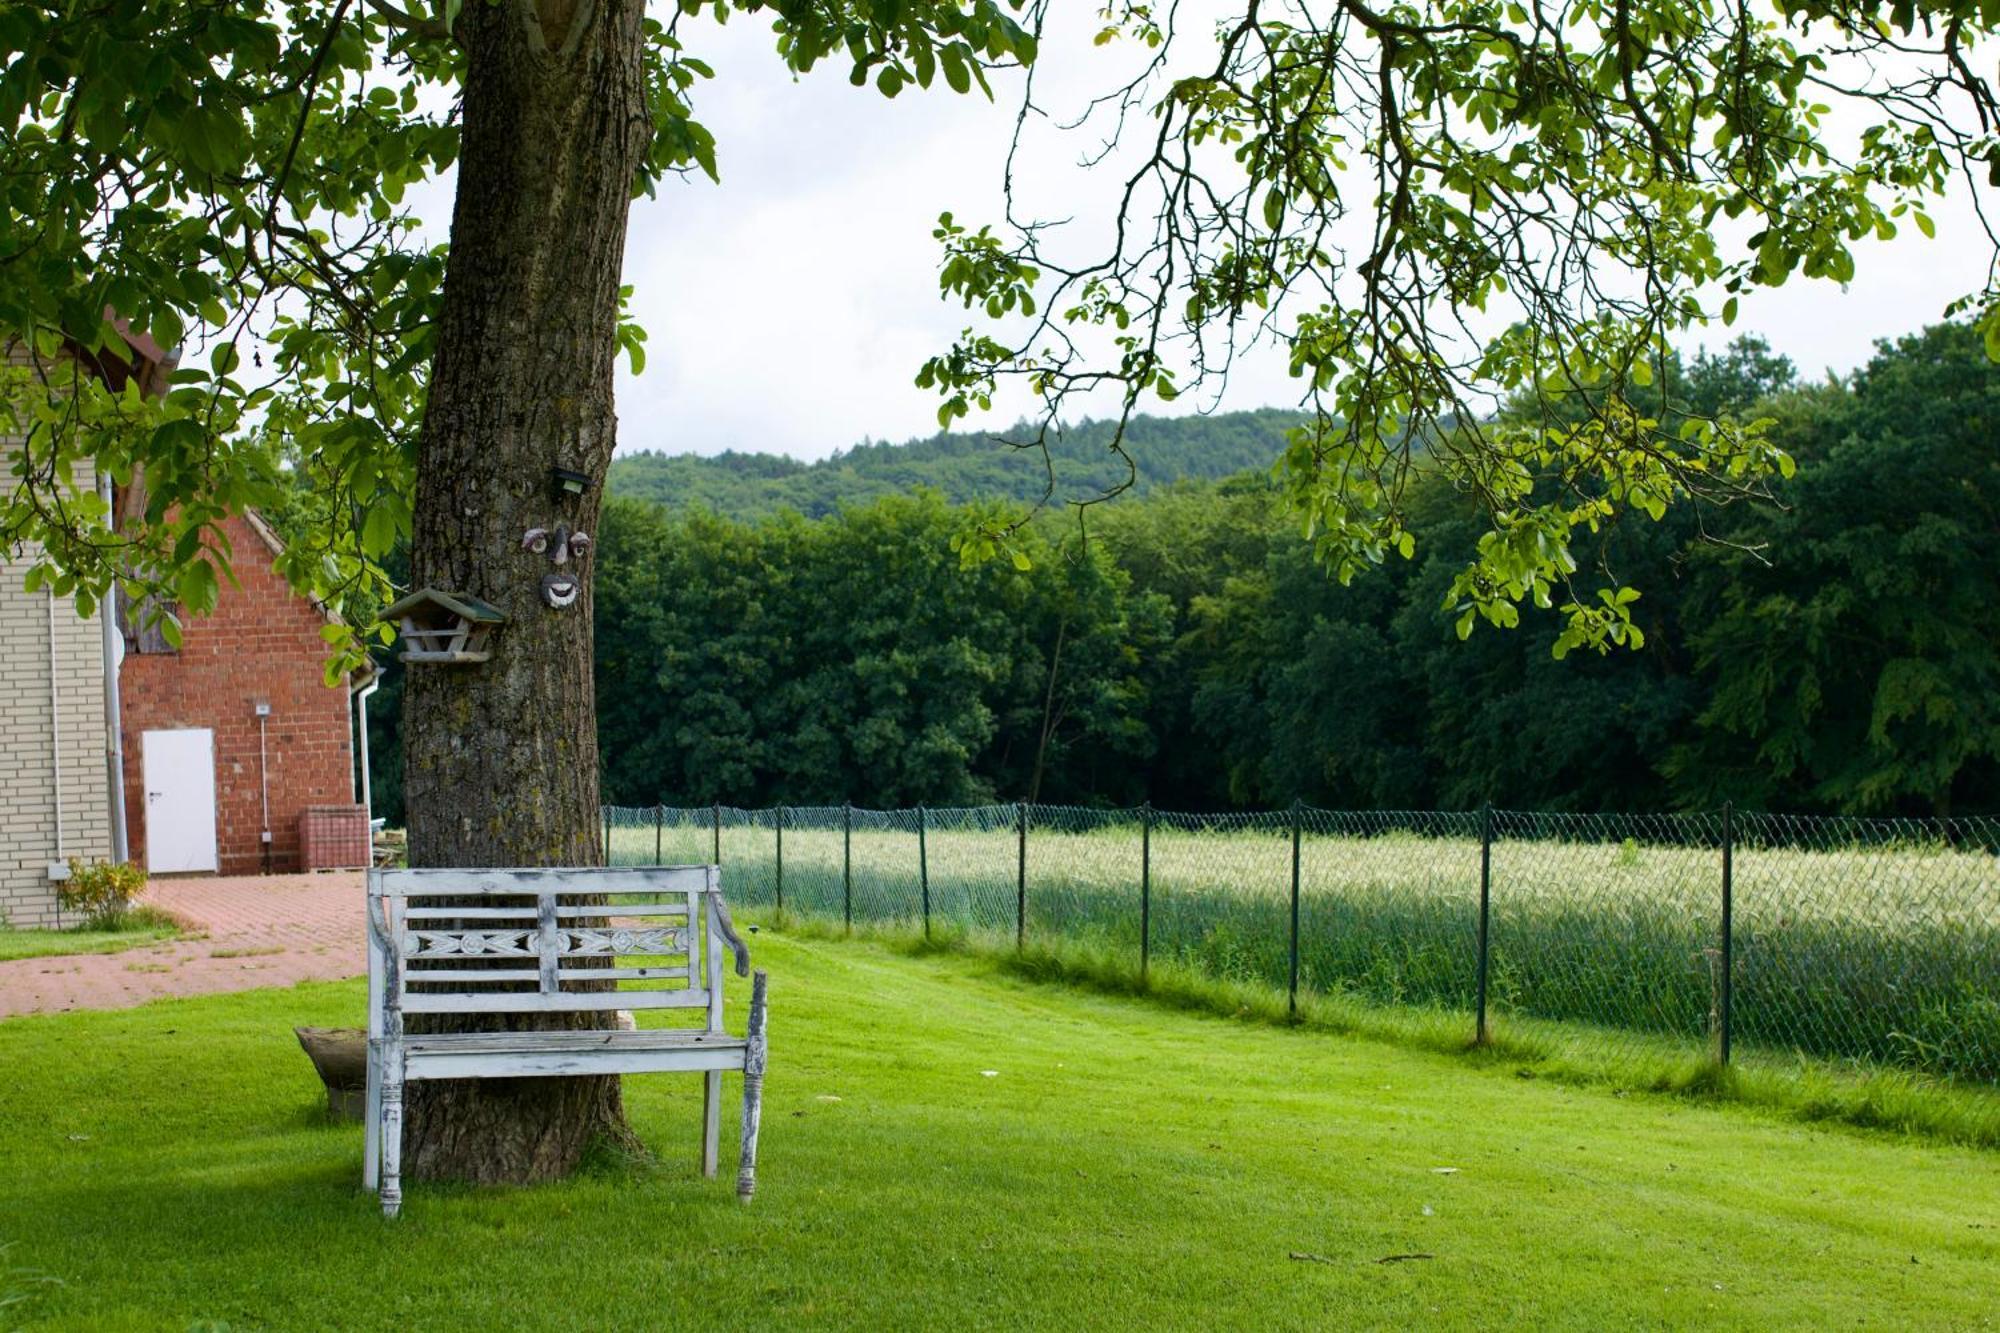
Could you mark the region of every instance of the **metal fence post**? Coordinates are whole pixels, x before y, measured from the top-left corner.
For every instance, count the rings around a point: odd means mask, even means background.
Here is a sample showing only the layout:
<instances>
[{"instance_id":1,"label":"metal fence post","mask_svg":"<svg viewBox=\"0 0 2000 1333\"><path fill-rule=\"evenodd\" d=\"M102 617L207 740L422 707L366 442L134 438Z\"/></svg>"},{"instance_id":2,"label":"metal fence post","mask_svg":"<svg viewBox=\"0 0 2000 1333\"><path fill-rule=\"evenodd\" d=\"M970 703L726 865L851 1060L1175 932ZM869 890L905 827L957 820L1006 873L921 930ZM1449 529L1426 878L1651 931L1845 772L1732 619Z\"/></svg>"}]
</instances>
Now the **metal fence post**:
<instances>
[{"instance_id":1,"label":"metal fence post","mask_svg":"<svg viewBox=\"0 0 2000 1333\"><path fill-rule=\"evenodd\" d=\"M1017 803L1017 952L1024 951L1025 941L1026 857L1027 824L1028 816L1026 803Z\"/></svg>"},{"instance_id":2,"label":"metal fence post","mask_svg":"<svg viewBox=\"0 0 2000 1333\"><path fill-rule=\"evenodd\" d=\"M1150 941L1150 837L1152 829L1153 809L1149 801L1141 806L1142 830L1141 902L1141 975L1142 985L1146 982L1149 965Z\"/></svg>"},{"instance_id":3,"label":"metal fence post","mask_svg":"<svg viewBox=\"0 0 2000 1333\"><path fill-rule=\"evenodd\" d=\"M784 915L784 808L781 804L778 808L778 915Z\"/></svg>"},{"instance_id":4,"label":"metal fence post","mask_svg":"<svg viewBox=\"0 0 2000 1333\"><path fill-rule=\"evenodd\" d=\"M1485 1044L1489 1038L1488 1014L1491 857L1493 830L1493 813L1491 804L1482 806L1478 917L1477 926L1476 998L1476 1043Z\"/></svg>"},{"instance_id":5,"label":"metal fence post","mask_svg":"<svg viewBox=\"0 0 2000 1333\"><path fill-rule=\"evenodd\" d=\"M921 892L924 936L929 940L931 931L930 924L931 909L927 860L927 813L925 805L919 804L917 811L919 818L919 829L920 888Z\"/></svg>"},{"instance_id":6,"label":"metal fence post","mask_svg":"<svg viewBox=\"0 0 2000 1333\"><path fill-rule=\"evenodd\" d=\"M1719 1020L1717 1058L1721 1066L1728 1066L1731 1056L1733 1010L1733 863L1734 851L1733 802L1725 802L1722 813L1722 892L1721 903Z\"/></svg>"},{"instance_id":7,"label":"metal fence post","mask_svg":"<svg viewBox=\"0 0 2000 1333\"><path fill-rule=\"evenodd\" d=\"M664 806L656 803L655 812L656 844L655 855L655 866L663 863L663 844Z\"/></svg>"},{"instance_id":8,"label":"metal fence post","mask_svg":"<svg viewBox=\"0 0 2000 1333\"><path fill-rule=\"evenodd\" d=\"M785 823L785 806L779 805L775 810L776 845L775 856L775 906L778 914L782 916L783 908L784 869L783 864L783 835Z\"/></svg>"},{"instance_id":9,"label":"metal fence post","mask_svg":"<svg viewBox=\"0 0 2000 1333\"><path fill-rule=\"evenodd\" d=\"M1291 860L1288 1016L1296 1019L1299 976L1301 824L1301 802L1294 800L1291 809Z\"/></svg>"},{"instance_id":10,"label":"metal fence post","mask_svg":"<svg viewBox=\"0 0 2000 1333\"><path fill-rule=\"evenodd\" d=\"M712 852L714 864L720 867L722 860L720 853L721 816L719 801L713 805L713 835Z\"/></svg>"},{"instance_id":11,"label":"metal fence post","mask_svg":"<svg viewBox=\"0 0 2000 1333\"><path fill-rule=\"evenodd\" d=\"M608 866L613 865L613 858L611 842L612 824L612 813L610 805L604 805L603 810L604 838L603 843L603 865Z\"/></svg>"},{"instance_id":12,"label":"metal fence post","mask_svg":"<svg viewBox=\"0 0 2000 1333\"><path fill-rule=\"evenodd\" d=\"M852 911L851 849L852 819L852 802L843 802L843 911L844 929L851 933Z\"/></svg>"}]
</instances>

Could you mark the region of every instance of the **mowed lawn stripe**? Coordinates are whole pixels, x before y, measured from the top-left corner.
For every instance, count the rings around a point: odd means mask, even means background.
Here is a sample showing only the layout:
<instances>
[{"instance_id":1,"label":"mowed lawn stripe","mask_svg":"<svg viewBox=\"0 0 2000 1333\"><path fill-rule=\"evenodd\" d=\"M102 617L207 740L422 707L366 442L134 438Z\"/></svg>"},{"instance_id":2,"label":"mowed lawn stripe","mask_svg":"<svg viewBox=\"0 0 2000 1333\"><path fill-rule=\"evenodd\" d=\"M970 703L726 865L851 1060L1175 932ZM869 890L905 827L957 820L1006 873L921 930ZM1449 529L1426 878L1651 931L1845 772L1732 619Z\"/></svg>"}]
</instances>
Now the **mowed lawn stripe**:
<instances>
[{"instance_id":1,"label":"mowed lawn stripe","mask_svg":"<svg viewBox=\"0 0 2000 1333\"><path fill-rule=\"evenodd\" d=\"M402 1221L386 1225L358 1186L359 1128L322 1123L318 1087L289 1027L361 1021L361 986L330 983L0 1023L0 1292L26 1295L0 1319L75 1328L183 1328L203 1318L251 1328L774 1326L980 1327L1679 1326L1992 1326L2000 1258L2000 1154L1776 1119L1748 1109L1554 1084L1394 1045L1216 1018L1006 978L981 961L762 934L751 944L773 981L772 1058L759 1196L749 1209L694 1173L699 1081L665 1076L626 1081L633 1120L661 1158L655 1167L613 1164L558 1187L480 1191L413 1183Z\"/></svg>"}]
</instances>

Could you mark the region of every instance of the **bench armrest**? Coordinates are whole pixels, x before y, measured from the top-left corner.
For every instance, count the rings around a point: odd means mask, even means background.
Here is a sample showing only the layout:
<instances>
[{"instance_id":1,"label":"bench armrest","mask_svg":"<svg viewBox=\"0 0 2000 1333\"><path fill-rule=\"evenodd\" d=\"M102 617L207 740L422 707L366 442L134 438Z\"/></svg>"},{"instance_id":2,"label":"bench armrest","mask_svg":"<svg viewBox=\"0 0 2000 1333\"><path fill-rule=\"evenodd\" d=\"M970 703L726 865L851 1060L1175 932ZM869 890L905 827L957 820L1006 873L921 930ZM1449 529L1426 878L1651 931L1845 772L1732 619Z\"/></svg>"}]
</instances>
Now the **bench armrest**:
<instances>
[{"instance_id":1,"label":"bench armrest","mask_svg":"<svg viewBox=\"0 0 2000 1333\"><path fill-rule=\"evenodd\" d=\"M723 898L719 892L709 894L714 912L714 924L717 932L734 953L736 974L740 977L747 977L750 972L749 952L746 945L736 931Z\"/></svg>"},{"instance_id":2,"label":"bench armrest","mask_svg":"<svg viewBox=\"0 0 2000 1333\"><path fill-rule=\"evenodd\" d=\"M386 951L393 947L388 926L388 907L386 901L372 892L367 899L364 912L367 940L373 947Z\"/></svg>"}]
</instances>

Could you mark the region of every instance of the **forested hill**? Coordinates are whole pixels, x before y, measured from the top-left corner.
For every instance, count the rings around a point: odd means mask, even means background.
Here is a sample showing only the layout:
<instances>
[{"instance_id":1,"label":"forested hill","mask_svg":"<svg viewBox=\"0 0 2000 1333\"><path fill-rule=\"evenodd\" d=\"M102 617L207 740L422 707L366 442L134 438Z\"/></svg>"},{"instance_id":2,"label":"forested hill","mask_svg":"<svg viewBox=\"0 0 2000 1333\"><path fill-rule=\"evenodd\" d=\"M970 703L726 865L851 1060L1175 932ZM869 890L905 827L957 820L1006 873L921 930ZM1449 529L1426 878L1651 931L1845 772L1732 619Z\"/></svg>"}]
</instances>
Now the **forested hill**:
<instances>
[{"instance_id":1,"label":"forested hill","mask_svg":"<svg viewBox=\"0 0 2000 1333\"><path fill-rule=\"evenodd\" d=\"M1013 432L946 433L901 444L867 442L810 465L779 455L733 452L707 457L640 452L615 459L610 473L610 493L680 508L690 506L750 520L788 506L812 518L920 486L934 489L950 502L1040 499L1048 478L1040 451L1009 448L1001 439L1026 437L1027 426ZM1282 449L1285 431L1299 420L1297 413L1267 409L1202 417L1135 418L1127 432L1128 449L1138 469L1136 493L1183 479L1212 479L1271 467ZM1108 449L1113 423L1091 421L1078 424L1050 443L1058 501L1087 499L1126 478L1125 462Z\"/></svg>"}]
</instances>

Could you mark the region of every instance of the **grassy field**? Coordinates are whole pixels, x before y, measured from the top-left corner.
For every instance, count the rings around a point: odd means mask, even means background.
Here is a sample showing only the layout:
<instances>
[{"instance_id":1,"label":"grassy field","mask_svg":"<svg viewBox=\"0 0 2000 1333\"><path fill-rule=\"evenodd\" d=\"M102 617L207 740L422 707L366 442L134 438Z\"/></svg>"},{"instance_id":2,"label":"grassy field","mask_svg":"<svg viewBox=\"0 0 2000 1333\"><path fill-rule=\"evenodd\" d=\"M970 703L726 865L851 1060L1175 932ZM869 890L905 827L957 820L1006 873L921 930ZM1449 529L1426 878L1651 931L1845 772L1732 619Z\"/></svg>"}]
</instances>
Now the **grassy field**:
<instances>
[{"instance_id":1,"label":"grassy field","mask_svg":"<svg viewBox=\"0 0 2000 1333\"><path fill-rule=\"evenodd\" d=\"M1734 865L1734 1039L1746 1057L1901 1069L1989 1086L2000 1084L2000 862L1988 851L1915 842L1802 850L1758 839L1797 829L1743 818ZM1693 1051L1708 1047L1720 1000L1721 861L1716 818L1702 815L1625 820L1576 817L1506 826L1492 848L1491 1009L1500 1017L1588 1024L1603 1033L1674 1038ZM1427 816L1427 836L1310 811L1300 847L1300 967L1302 988L1381 1004L1470 1012L1474 1008L1480 852L1477 815ZM1288 982L1291 840L1285 814L1196 820L1163 816L1151 836L1151 954L1226 980L1282 986ZM1034 825L1027 840L1025 934L1139 954L1141 830L1131 815L1064 811L1069 829ZM841 812L793 812L784 835L783 901L791 912L913 927L924 910L914 813L858 814L851 840L851 906L844 894ZM1011 942L1017 927L1018 846L1008 806L988 810L931 812L924 846L933 924ZM732 900L769 906L778 896L773 815L729 812L720 844ZM662 827L614 827L611 851L621 863L709 859L715 834L697 814Z\"/></svg>"},{"instance_id":2,"label":"grassy field","mask_svg":"<svg viewBox=\"0 0 2000 1333\"><path fill-rule=\"evenodd\" d=\"M750 941L772 978L773 1050L759 1198L749 1210L693 1172L699 1084L674 1076L627 1080L631 1114L659 1164L613 1163L564 1186L505 1192L413 1185L400 1223L386 1224L358 1186L359 1128L324 1123L317 1084L289 1027L360 1022L362 988L347 982L0 1023L0 1303L0 1324L98 1330L178 1328L1067 1327L1992 1327L2000 1246L2000 1156L1865 1132L1811 1128L1734 1107L1570 1087L1418 1049L1191 1014L1013 979L974 958L901 955L877 945L772 936Z\"/></svg>"}]
</instances>

